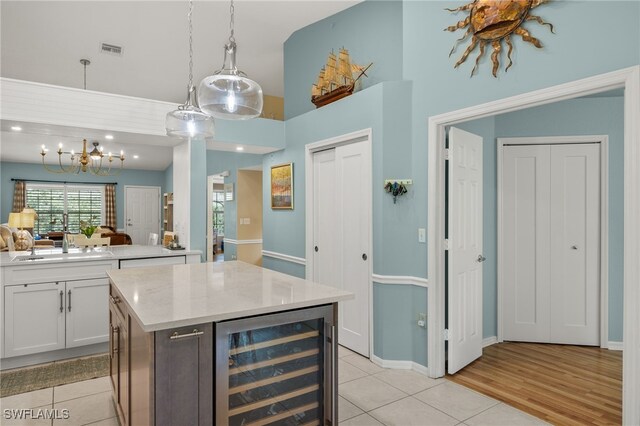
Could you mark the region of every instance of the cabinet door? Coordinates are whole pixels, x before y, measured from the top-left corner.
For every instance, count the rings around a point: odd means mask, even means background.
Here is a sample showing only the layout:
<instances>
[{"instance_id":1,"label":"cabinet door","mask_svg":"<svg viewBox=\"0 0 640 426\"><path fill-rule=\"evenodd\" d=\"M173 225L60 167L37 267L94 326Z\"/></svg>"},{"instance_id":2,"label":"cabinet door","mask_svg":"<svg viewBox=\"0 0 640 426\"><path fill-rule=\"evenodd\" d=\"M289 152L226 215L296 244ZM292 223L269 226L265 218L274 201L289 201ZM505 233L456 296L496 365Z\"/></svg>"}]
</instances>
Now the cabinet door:
<instances>
[{"instance_id":1,"label":"cabinet door","mask_svg":"<svg viewBox=\"0 0 640 426\"><path fill-rule=\"evenodd\" d=\"M60 282L45 283L11 286L5 287L5 343L5 357L24 355L60 349L65 348L65 320L64 283Z\"/></svg>"},{"instance_id":2,"label":"cabinet door","mask_svg":"<svg viewBox=\"0 0 640 426\"><path fill-rule=\"evenodd\" d=\"M155 426L170 425L214 425L213 418L213 330L212 323L155 332Z\"/></svg>"},{"instance_id":3,"label":"cabinet door","mask_svg":"<svg viewBox=\"0 0 640 426\"><path fill-rule=\"evenodd\" d=\"M109 318L108 309L109 283L106 278L88 280L70 281L66 282L66 348L105 342L108 340L108 330Z\"/></svg>"},{"instance_id":4,"label":"cabinet door","mask_svg":"<svg viewBox=\"0 0 640 426\"><path fill-rule=\"evenodd\" d=\"M129 425L129 353L128 332L127 325L119 320L119 324L117 336L118 340L118 369L119 391L118 399L124 420L125 425Z\"/></svg>"}]
</instances>

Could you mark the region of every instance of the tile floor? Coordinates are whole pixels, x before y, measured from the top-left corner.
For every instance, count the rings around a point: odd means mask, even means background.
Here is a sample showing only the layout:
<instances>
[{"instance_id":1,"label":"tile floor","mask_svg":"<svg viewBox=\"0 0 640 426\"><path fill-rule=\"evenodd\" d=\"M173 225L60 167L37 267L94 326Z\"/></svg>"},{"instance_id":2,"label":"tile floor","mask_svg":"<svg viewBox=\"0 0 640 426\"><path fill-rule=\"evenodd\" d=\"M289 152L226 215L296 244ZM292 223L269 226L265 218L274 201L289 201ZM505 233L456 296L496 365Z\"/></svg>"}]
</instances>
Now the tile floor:
<instances>
[{"instance_id":1,"label":"tile floor","mask_svg":"<svg viewBox=\"0 0 640 426\"><path fill-rule=\"evenodd\" d=\"M413 371L383 369L364 358L340 346L339 353L339 421L342 426L359 425L373 426L378 425L424 426L435 425L505 425L514 426L547 424L542 421L507 405L444 379L432 379ZM33 426L47 425L54 426L65 425L119 426L111 398L110 378L104 377L8 397L0 399L0 424L10 426L18 425ZM5 416L5 409L33 409L34 416L38 409L57 409L61 416L63 408L69 410L69 419L8 420Z\"/></svg>"}]
</instances>

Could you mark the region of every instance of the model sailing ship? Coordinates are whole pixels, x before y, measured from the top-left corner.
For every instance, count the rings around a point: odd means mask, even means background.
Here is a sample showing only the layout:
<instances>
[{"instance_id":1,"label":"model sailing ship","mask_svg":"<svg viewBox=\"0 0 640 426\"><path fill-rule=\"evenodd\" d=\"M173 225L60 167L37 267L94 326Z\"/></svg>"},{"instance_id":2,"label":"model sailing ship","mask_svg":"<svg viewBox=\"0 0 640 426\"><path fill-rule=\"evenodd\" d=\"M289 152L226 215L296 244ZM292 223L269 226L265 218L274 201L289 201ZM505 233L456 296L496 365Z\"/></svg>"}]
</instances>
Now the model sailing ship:
<instances>
[{"instance_id":1,"label":"model sailing ship","mask_svg":"<svg viewBox=\"0 0 640 426\"><path fill-rule=\"evenodd\" d=\"M367 76L366 72L372 65L372 63L364 67L351 63L348 51L341 47L337 58L333 51L329 55L326 65L321 69L317 83L312 85L311 102L318 108L350 95L352 94L359 79L363 76Z\"/></svg>"}]
</instances>

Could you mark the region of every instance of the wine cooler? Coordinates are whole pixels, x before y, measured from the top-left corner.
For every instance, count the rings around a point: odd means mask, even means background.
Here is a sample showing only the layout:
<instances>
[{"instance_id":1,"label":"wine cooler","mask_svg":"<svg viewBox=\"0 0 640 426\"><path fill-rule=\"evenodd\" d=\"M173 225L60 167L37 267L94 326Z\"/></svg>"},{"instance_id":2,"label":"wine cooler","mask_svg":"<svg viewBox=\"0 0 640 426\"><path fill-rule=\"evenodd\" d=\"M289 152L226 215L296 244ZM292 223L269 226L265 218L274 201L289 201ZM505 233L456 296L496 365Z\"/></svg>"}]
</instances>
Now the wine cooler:
<instances>
[{"instance_id":1,"label":"wine cooler","mask_svg":"<svg viewBox=\"0 0 640 426\"><path fill-rule=\"evenodd\" d=\"M215 395L216 405L215 424L235 426L286 425L332 425L337 423L337 337L335 327L333 304L317 307L224 322L216 323L216 360Z\"/></svg>"}]
</instances>

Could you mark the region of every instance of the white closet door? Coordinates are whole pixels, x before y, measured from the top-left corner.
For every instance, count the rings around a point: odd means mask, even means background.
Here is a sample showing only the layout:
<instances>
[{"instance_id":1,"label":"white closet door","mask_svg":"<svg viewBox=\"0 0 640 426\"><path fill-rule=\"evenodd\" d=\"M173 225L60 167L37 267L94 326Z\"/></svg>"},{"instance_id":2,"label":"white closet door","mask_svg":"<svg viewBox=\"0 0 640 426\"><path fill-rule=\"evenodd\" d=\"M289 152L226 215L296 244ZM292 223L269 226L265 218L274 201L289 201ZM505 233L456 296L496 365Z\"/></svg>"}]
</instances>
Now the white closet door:
<instances>
[{"instance_id":1,"label":"white closet door","mask_svg":"<svg viewBox=\"0 0 640 426\"><path fill-rule=\"evenodd\" d=\"M502 243L504 292L502 309L504 321L503 338L510 341L547 342L549 338L550 315L549 296L550 272L549 268L550 192L550 145L534 145L532 146L505 146L503 153L503 239Z\"/></svg>"},{"instance_id":2,"label":"white closet door","mask_svg":"<svg viewBox=\"0 0 640 426\"><path fill-rule=\"evenodd\" d=\"M449 142L451 157L449 163L449 219L448 304L448 327L449 331L448 354L448 373L451 375L482 355L482 315L483 307L482 297L483 227L483 162L481 137L452 127L449 133Z\"/></svg>"},{"instance_id":3,"label":"white closet door","mask_svg":"<svg viewBox=\"0 0 640 426\"><path fill-rule=\"evenodd\" d=\"M313 211L314 215L313 268L313 281L352 292L356 298L339 303L339 343L344 346L365 356L369 356L369 313L370 309L369 290L371 285L369 268L370 256L369 246L370 236L369 210L371 206L371 160L367 142L358 142L315 153L313 157Z\"/></svg>"},{"instance_id":4,"label":"white closet door","mask_svg":"<svg viewBox=\"0 0 640 426\"><path fill-rule=\"evenodd\" d=\"M553 187L551 194L551 240L550 261L551 271L550 300L551 314L550 343L587 345L599 345L599 334L600 314L599 304L600 211L600 146L597 144L551 145L551 180Z\"/></svg>"},{"instance_id":5,"label":"white closet door","mask_svg":"<svg viewBox=\"0 0 640 426\"><path fill-rule=\"evenodd\" d=\"M503 257L503 340L551 343L587 345L599 345L600 303L599 257L600 253L600 146L595 144L571 144L563 145L505 146L503 158L503 237L501 242Z\"/></svg>"},{"instance_id":6,"label":"white closet door","mask_svg":"<svg viewBox=\"0 0 640 426\"><path fill-rule=\"evenodd\" d=\"M313 281L325 285L337 287L340 282L339 273L342 269L340 263L342 259L336 246L338 213L336 206L336 177L335 148L313 154L314 166L314 238L314 260Z\"/></svg>"},{"instance_id":7,"label":"white closet door","mask_svg":"<svg viewBox=\"0 0 640 426\"><path fill-rule=\"evenodd\" d=\"M369 357L369 336L370 322L369 309L370 305L369 290L371 284L369 266L371 253L369 252L370 230L368 211L371 207L370 193L371 187L371 161L367 142L357 142L336 148L337 182L342 182L346 189L333 188L337 195L337 203L335 207L340 217L334 236L343 260L341 273L342 289L354 293L356 298L339 304L339 343L365 356Z\"/></svg>"}]
</instances>

